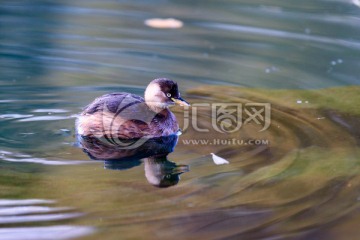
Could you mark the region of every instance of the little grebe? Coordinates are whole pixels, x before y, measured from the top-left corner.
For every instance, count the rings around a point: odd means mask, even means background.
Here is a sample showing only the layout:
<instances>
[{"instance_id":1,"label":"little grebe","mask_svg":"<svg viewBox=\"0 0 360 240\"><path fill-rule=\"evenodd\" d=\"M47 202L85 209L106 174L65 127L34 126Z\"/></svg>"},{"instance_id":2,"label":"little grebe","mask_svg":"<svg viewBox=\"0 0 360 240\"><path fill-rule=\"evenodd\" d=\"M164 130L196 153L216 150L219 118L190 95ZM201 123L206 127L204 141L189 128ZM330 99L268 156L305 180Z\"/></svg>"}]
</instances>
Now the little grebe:
<instances>
[{"instance_id":1,"label":"little grebe","mask_svg":"<svg viewBox=\"0 0 360 240\"><path fill-rule=\"evenodd\" d=\"M84 109L77 120L77 133L82 136L105 138L133 139L148 137L150 138L155 137L168 136L176 133L180 130L176 119L174 115L167 107L177 104L184 106L189 106L189 103L180 97L177 83L169 79L163 78L159 78L150 82L145 91L145 99L139 96L129 93L124 92L107 94L96 99Z\"/></svg>"}]
</instances>

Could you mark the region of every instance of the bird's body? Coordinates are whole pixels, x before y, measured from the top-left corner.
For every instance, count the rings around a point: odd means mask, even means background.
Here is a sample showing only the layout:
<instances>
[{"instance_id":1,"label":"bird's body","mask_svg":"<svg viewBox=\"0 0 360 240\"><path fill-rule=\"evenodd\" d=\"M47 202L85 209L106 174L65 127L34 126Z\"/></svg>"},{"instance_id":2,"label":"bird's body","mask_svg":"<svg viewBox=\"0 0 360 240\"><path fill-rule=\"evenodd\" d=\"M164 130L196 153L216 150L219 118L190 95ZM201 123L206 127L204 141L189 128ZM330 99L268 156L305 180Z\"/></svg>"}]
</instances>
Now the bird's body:
<instances>
[{"instance_id":1,"label":"bird's body","mask_svg":"<svg viewBox=\"0 0 360 240\"><path fill-rule=\"evenodd\" d=\"M155 79L149 85L145 93L145 99L139 96L129 93L122 92L107 94L96 99L84 109L77 120L77 131L79 135L84 136L112 139L114 138L123 139L136 139L146 137L150 138L155 137L168 136L176 133L180 130L176 119L174 115L167 107L173 105L177 100L186 103L180 96L176 83L168 79Z\"/></svg>"}]
</instances>

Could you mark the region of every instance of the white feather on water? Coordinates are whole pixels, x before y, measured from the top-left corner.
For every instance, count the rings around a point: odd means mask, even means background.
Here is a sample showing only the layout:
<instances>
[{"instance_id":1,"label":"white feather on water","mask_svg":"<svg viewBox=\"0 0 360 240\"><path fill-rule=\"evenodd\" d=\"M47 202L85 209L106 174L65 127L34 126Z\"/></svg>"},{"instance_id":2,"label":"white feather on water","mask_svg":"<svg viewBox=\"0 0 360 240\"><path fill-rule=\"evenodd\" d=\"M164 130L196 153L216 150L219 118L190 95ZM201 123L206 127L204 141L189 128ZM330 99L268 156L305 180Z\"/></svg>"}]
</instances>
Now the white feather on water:
<instances>
[{"instance_id":1,"label":"white feather on water","mask_svg":"<svg viewBox=\"0 0 360 240\"><path fill-rule=\"evenodd\" d=\"M214 163L217 165L230 164L228 163L230 162L225 159L218 156L213 153L211 153Z\"/></svg>"}]
</instances>

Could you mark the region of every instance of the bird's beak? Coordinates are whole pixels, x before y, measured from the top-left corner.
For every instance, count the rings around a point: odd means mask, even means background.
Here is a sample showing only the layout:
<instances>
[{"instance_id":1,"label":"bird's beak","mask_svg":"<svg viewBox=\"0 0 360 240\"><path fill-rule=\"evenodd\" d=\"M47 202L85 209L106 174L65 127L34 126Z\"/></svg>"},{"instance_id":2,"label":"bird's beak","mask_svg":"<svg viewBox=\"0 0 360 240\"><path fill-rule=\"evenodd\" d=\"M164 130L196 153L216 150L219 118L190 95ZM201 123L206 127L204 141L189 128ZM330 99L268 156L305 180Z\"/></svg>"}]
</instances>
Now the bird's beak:
<instances>
[{"instance_id":1,"label":"bird's beak","mask_svg":"<svg viewBox=\"0 0 360 240\"><path fill-rule=\"evenodd\" d=\"M172 101L181 106L190 106L190 104L186 101L180 97L178 98L171 98Z\"/></svg>"},{"instance_id":2,"label":"bird's beak","mask_svg":"<svg viewBox=\"0 0 360 240\"><path fill-rule=\"evenodd\" d=\"M181 165L177 165L172 171L172 174L181 174L187 172L191 171L190 170L189 166L188 165L184 165L180 164Z\"/></svg>"}]
</instances>

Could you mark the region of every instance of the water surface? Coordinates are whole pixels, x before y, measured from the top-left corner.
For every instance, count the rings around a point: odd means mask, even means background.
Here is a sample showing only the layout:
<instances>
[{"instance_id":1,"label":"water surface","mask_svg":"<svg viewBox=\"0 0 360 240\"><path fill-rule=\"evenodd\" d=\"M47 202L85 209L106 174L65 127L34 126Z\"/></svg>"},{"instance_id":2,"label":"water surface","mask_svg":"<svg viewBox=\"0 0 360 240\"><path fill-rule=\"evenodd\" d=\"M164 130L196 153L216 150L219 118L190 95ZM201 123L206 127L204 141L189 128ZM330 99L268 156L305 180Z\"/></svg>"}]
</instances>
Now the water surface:
<instances>
[{"instance_id":1,"label":"water surface","mask_svg":"<svg viewBox=\"0 0 360 240\"><path fill-rule=\"evenodd\" d=\"M357 239L359 219L359 133L360 20L360 5L356 0L304 1L299 4L278 0L264 1L132 1L5 1L0 6L0 235L7 239L24 239L24 231L29 239L79 238L90 239L146 238L153 239L176 237L183 239L289 239ZM184 97L191 103L271 103L271 126L262 133L255 123L244 125L237 133L221 134L213 130L207 133L198 133L192 125L183 132L175 149L168 157L169 161L189 166L190 171L183 174L177 185L167 188L157 188L148 183L145 172L146 162L138 162L126 170L110 170L100 161L91 160L76 143L74 123L77 113L97 96L114 91L124 91L142 95L148 82L156 77L168 77L177 81ZM188 140L211 140L216 139L263 139L266 143L255 145L205 144L183 141ZM144 21L152 18L176 18L184 24L180 29L157 29L145 25ZM211 115L208 108L198 108L199 127L211 129ZM210 154L214 153L230 162L226 165L215 165ZM184 125L183 108L174 108L180 123Z\"/></svg>"}]
</instances>

